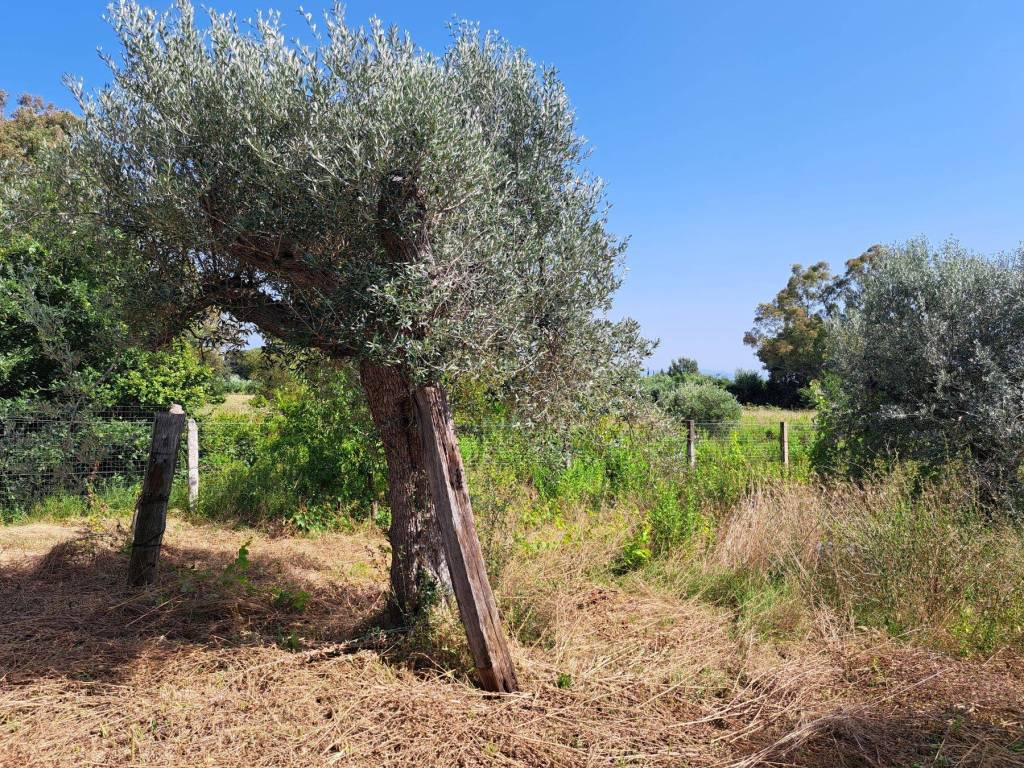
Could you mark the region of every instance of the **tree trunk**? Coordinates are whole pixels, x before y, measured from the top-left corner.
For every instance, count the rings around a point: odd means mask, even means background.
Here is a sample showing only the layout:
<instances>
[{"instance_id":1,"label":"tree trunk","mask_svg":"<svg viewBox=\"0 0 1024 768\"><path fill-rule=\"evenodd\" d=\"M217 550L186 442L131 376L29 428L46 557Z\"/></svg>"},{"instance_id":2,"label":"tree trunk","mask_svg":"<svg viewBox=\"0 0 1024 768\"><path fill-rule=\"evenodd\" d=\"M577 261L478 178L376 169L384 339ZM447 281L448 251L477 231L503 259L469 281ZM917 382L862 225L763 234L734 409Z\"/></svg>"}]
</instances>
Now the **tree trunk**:
<instances>
[{"instance_id":1,"label":"tree trunk","mask_svg":"<svg viewBox=\"0 0 1024 768\"><path fill-rule=\"evenodd\" d=\"M392 550L391 575L393 606L403 621L414 615L440 596L452 593L451 579L424 467L423 448L417 422L411 385L398 368L363 361L360 365L360 376L371 413L383 445L387 467L388 481L387 499L392 513L389 535Z\"/></svg>"}]
</instances>

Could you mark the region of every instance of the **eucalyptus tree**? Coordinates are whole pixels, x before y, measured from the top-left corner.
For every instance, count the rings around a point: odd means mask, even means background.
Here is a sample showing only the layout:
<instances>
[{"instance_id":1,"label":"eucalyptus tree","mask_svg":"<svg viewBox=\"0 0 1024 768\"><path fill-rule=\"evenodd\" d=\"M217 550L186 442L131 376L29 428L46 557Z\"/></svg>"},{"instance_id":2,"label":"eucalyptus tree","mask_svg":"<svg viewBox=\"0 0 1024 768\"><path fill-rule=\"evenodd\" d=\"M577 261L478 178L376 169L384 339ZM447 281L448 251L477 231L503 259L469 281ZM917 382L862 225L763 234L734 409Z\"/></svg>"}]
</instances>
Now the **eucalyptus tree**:
<instances>
[{"instance_id":1,"label":"eucalyptus tree","mask_svg":"<svg viewBox=\"0 0 1024 768\"><path fill-rule=\"evenodd\" d=\"M113 82L93 95L75 85L87 127L77 147L82 169L96 180L92 208L100 211L137 256L139 325L168 335L217 309L284 341L356 361L388 464L393 597L404 614L415 612L436 588L451 583L434 513L439 491L425 477L423 445L435 437L458 457L443 387L464 376L482 379L536 419L613 390L635 370L648 349L634 322L607 319L612 295L619 284L625 244L608 232L603 187L583 167L587 152L561 81L508 43L469 24L456 25L442 56L420 50L408 37L373 20L367 29L349 27L337 6L319 29L309 17L312 45L287 41L276 13L245 27L232 16L213 13L202 26L186 1L164 15L124 1L110 11L123 51L120 61L108 57ZM423 416L428 393L443 416L440 425Z\"/></svg>"}]
</instances>

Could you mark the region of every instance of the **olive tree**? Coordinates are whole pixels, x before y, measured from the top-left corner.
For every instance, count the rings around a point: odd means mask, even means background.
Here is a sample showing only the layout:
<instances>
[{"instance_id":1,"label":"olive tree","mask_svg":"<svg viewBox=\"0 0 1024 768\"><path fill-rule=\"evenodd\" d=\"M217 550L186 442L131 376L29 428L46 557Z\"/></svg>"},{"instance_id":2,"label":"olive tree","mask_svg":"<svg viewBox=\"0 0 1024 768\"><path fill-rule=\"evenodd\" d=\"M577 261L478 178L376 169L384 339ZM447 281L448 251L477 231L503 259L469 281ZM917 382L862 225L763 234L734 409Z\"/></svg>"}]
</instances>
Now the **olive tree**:
<instances>
[{"instance_id":1,"label":"olive tree","mask_svg":"<svg viewBox=\"0 0 1024 768\"><path fill-rule=\"evenodd\" d=\"M139 324L170 334L216 309L279 339L357 362L370 409L384 446L388 469L394 601L403 614L413 614L437 588L452 584L435 512L451 491L468 503L444 387L462 377L480 378L536 419L610 390L627 379L649 349L632 320L613 322L605 316L620 280L624 243L608 233L603 185L585 171L586 146L575 130L573 111L554 70L540 68L521 51L469 24L455 25L447 51L438 56L418 49L408 37L373 20L368 29L349 27L337 6L320 29L309 20L313 44L288 43L275 13L246 28L230 15L210 14L209 24L199 25L187 1L162 15L125 1L110 10L124 52L120 60L108 58L113 83L91 95L76 85L86 127L77 149L83 171L96 181L91 203L137 257ZM431 483L424 448L440 446L448 489Z\"/></svg>"},{"instance_id":2,"label":"olive tree","mask_svg":"<svg viewBox=\"0 0 1024 768\"><path fill-rule=\"evenodd\" d=\"M934 251L923 240L890 249L864 274L847 309L829 328L828 377L821 416L825 452L832 459L863 467L880 457L917 460L936 467L954 458L967 458L991 497L1009 501L1021 491L1021 466L1024 459L1024 251L989 259L970 253L953 241Z\"/></svg>"}]
</instances>

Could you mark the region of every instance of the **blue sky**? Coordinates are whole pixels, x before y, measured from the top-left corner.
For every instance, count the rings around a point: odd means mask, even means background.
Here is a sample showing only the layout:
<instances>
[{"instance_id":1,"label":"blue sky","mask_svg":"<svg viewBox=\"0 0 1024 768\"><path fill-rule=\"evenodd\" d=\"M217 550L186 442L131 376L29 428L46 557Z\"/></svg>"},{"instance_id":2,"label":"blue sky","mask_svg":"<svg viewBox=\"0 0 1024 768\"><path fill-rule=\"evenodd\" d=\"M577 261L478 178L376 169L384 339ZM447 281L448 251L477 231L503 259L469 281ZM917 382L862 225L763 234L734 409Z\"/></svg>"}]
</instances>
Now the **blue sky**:
<instances>
[{"instance_id":1,"label":"blue sky","mask_svg":"<svg viewBox=\"0 0 1024 768\"><path fill-rule=\"evenodd\" d=\"M742 341L757 302L771 297L785 281L790 263L827 260L837 267L869 246L924 235L937 242L951 236L984 253L1013 248L1024 238L1024 88L1024 3L1014 2L672 2L476 2L441 0L370 2L347 2L349 20L361 22L373 14L409 30L423 47L439 50L446 40L445 22L453 17L475 19L527 49L535 59L558 66L577 109L579 129L593 146L591 169L607 180L614 231L631 237L628 274L615 311L638 318L648 336L661 339L652 368L682 354L697 358L704 370L728 372L757 363ZM68 71L94 87L106 81L95 47L117 53L111 34L102 19L105 3L86 0L19 2L0 0L0 90L37 93L62 106L73 106L59 79ZM298 6L317 13L329 3L306 0L212 0L211 6L249 16L258 8L278 8L297 35L304 29Z\"/></svg>"}]
</instances>

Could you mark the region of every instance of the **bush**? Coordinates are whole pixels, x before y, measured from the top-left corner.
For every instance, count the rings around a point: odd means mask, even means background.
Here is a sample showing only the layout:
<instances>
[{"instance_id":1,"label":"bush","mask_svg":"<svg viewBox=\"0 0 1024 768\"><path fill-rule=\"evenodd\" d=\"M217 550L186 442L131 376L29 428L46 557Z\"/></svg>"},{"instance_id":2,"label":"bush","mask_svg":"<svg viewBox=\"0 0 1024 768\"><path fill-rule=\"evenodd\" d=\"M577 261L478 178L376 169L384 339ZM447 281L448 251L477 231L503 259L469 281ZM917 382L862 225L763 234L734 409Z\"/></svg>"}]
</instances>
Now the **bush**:
<instances>
[{"instance_id":1,"label":"bush","mask_svg":"<svg viewBox=\"0 0 1024 768\"><path fill-rule=\"evenodd\" d=\"M982 480L990 501L1020 507L1024 493L1021 470L1024 453L1024 309L1024 249L1012 258L991 260L968 253L952 242L933 252L923 240L892 249L868 271L850 301L846 315L830 328L829 375L819 391L820 402L818 459L822 466L864 472L879 460L912 459L935 469L952 460L967 459Z\"/></svg>"},{"instance_id":2,"label":"bush","mask_svg":"<svg viewBox=\"0 0 1024 768\"><path fill-rule=\"evenodd\" d=\"M102 417L88 411L68 411L51 403L41 411L37 404L0 401L0 511L7 518L19 515L50 494L82 495L90 491L102 491L105 485L131 483L140 478L148 455L151 425L149 421Z\"/></svg>"},{"instance_id":3,"label":"bush","mask_svg":"<svg viewBox=\"0 0 1024 768\"><path fill-rule=\"evenodd\" d=\"M132 405L155 410L165 410L173 403L181 404L188 412L194 412L209 401L218 399L219 378L211 366L204 363L195 347L179 339L166 349L153 352L132 348L125 352L119 367L110 382L101 386L98 395L102 402L118 405Z\"/></svg>"},{"instance_id":4,"label":"bush","mask_svg":"<svg viewBox=\"0 0 1024 768\"><path fill-rule=\"evenodd\" d=\"M742 408L734 396L719 386L707 383L691 383L687 382L674 387L665 394L660 404L667 413L680 420L691 420L704 423L738 422L742 414Z\"/></svg>"},{"instance_id":5,"label":"bush","mask_svg":"<svg viewBox=\"0 0 1024 768\"><path fill-rule=\"evenodd\" d=\"M201 513L212 518L240 519L250 523L282 520L302 530L332 528L347 519L366 518L383 498L385 474L382 454L360 392L347 372L334 372L309 378L274 394L265 413L211 416L200 425L202 462L211 466L201 494Z\"/></svg>"},{"instance_id":6,"label":"bush","mask_svg":"<svg viewBox=\"0 0 1024 768\"><path fill-rule=\"evenodd\" d=\"M771 404L771 400L768 381L755 370L736 370L733 381L727 386L727 390L743 405L757 405L761 406Z\"/></svg>"}]
</instances>

